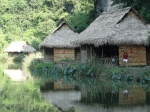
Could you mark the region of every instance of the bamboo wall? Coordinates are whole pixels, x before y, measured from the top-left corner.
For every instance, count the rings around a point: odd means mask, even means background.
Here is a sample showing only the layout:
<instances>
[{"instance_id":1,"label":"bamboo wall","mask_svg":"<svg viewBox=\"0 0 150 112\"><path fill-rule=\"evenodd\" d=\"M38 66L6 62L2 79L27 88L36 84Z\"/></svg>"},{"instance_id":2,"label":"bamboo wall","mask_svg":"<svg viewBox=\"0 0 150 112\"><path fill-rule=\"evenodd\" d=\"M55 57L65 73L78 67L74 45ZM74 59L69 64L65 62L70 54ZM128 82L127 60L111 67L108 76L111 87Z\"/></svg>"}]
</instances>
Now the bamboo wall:
<instances>
[{"instance_id":1,"label":"bamboo wall","mask_svg":"<svg viewBox=\"0 0 150 112\"><path fill-rule=\"evenodd\" d=\"M124 98L123 91L123 89L119 89L119 104L144 104L146 101L146 92L141 88L143 87L137 86L134 86L130 87L128 90L127 88L128 92L128 97L126 98Z\"/></svg>"},{"instance_id":2,"label":"bamboo wall","mask_svg":"<svg viewBox=\"0 0 150 112\"><path fill-rule=\"evenodd\" d=\"M68 60L75 60L75 50L74 49L64 48L54 48L54 61Z\"/></svg>"},{"instance_id":3,"label":"bamboo wall","mask_svg":"<svg viewBox=\"0 0 150 112\"><path fill-rule=\"evenodd\" d=\"M124 65L123 60L123 53L126 52L128 53L128 65L135 66L140 66L138 65L142 66L140 65L144 66L142 65L147 65L146 58L146 48L143 46L120 46L119 49L119 65Z\"/></svg>"}]
</instances>

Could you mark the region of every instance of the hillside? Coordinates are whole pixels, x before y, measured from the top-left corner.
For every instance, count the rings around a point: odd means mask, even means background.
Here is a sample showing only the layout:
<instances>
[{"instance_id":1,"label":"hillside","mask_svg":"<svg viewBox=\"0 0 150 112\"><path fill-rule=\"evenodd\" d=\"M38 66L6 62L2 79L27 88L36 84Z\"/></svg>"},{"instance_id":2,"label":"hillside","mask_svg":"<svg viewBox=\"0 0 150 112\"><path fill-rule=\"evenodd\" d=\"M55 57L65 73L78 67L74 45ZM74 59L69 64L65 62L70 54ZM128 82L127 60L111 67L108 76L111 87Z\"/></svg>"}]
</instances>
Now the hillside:
<instances>
[{"instance_id":1,"label":"hillside","mask_svg":"<svg viewBox=\"0 0 150 112\"><path fill-rule=\"evenodd\" d=\"M105 0L0 0L0 51L1 53L5 47L12 41L18 40L22 40L26 41L38 50L38 46L41 41L47 36L50 35L53 30L63 21L67 21L76 31L80 33L82 31L95 19L96 15L97 15L103 11L106 11L106 8L108 4ZM146 21L150 22L150 1L148 0L136 0L113 0L114 4L123 3L125 4L124 7L128 6L132 6L143 16ZM108 0L108 2L110 1L112 0Z\"/></svg>"},{"instance_id":2,"label":"hillside","mask_svg":"<svg viewBox=\"0 0 150 112\"><path fill-rule=\"evenodd\" d=\"M0 51L2 52L5 47L12 41L17 40L24 40L28 42L34 47L37 49L40 42L56 28L58 24L59 24L63 21L67 21L77 32L80 32L88 26L92 21L94 16L92 16L94 7L93 2L90 2L86 0L57 0L0 0L0 24L1 28L0 33L0 42L1 40L0 47Z\"/></svg>"}]
</instances>

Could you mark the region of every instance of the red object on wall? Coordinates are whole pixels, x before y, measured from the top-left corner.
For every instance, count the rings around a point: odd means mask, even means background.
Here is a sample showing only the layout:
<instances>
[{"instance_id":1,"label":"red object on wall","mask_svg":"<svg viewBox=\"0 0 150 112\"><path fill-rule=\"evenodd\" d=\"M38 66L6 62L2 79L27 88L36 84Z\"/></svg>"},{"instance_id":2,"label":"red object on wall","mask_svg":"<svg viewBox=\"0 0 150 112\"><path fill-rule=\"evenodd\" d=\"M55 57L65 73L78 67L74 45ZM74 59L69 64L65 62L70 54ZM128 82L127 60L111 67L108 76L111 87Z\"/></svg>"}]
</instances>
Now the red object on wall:
<instances>
[{"instance_id":1,"label":"red object on wall","mask_svg":"<svg viewBox=\"0 0 150 112\"><path fill-rule=\"evenodd\" d=\"M130 50L131 55L133 52L131 47Z\"/></svg>"}]
</instances>

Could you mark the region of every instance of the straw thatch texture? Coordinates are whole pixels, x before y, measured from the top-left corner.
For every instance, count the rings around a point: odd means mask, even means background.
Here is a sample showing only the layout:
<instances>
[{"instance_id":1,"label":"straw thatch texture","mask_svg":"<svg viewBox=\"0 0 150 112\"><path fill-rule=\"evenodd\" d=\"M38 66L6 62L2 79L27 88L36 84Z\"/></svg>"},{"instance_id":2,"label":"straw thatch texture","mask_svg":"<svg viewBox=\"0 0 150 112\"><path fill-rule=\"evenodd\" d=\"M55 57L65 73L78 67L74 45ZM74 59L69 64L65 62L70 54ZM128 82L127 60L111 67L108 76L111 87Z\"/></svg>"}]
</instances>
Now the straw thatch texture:
<instances>
[{"instance_id":1,"label":"straw thatch texture","mask_svg":"<svg viewBox=\"0 0 150 112\"><path fill-rule=\"evenodd\" d=\"M40 49L44 47L51 48L75 48L76 46L70 43L73 41L77 40L78 34L79 33L75 33L73 29L66 23L62 23L61 25L57 27L57 28L52 34L45 38L43 42L41 42L39 46L40 48Z\"/></svg>"},{"instance_id":2,"label":"straw thatch texture","mask_svg":"<svg viewBox=\"0 0 150 112\"><path fill-rule=\"evenodd\" d=\"M12 42L4 51L5 52L34 52L37 50L35 49L26 42L24 41L14 41L16 42Z\"/></svg>"},{"instance_id":3,"label":"straw thatch texture","mask_svg":"<svg viewBox=\"0 0 150 112\"><path fill-rule=\"evenodd\" d=\"M129 7L128 8L120 9L112 12L108 12L104 13L97 18L93 23L91 23L89 27L79 34L80 40L79 40L72 42L76 45L87 44L93 44L96 46L107 45L105 44L114 45L147 45L147 40L149 35L148 32L150 28L149 26L142 18L133 8Z\"/></svg>"}]
</instances>

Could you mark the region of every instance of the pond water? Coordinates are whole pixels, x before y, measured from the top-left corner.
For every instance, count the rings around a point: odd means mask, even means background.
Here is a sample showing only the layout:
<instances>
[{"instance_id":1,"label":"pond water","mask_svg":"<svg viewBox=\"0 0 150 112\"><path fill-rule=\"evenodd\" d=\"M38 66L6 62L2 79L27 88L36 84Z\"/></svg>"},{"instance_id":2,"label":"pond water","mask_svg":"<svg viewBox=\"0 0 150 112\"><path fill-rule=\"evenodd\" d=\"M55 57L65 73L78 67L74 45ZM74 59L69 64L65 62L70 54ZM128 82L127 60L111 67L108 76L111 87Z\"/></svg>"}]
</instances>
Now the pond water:
<instances>
[{"instance_id":1,"label":"pond water","mask_svg":"<svg viewBox=\"0 0 150 112\"><path fill-rule=\"evenodd\" d=\"M80 88L79 86L78 90L63 90L63 87L67 88L65 83L57 84L59 83L55 82L52 84L51 85L52 82L48 83L45 83L50 86L51 86L48 91L43 91L42 93L44 97L48 102L52 102L55 105L61 110L65 111L67 110L68 111L73 107L75 111L76 112L142 112L140 111L146 112L150 112L150 92L146 89L150 87L145 84L141 85L142 84L133 84L133 83L121 88L118 88L118 91L112 90L112 88L107 89L109 90L104 90L108 87L105 88L105 86L109 86L106 84L104 87L104 89L102 89L100 84L99 86L101 89L97 92L95 94L94 89L92 91L92 88L88 88L88 86L83 87L85 88ZM55 87L51 87L53 86L55 86ZM61 87L61 88L59 87L60 85ZM116 83L111 83L114 84ZM61 86L64 85L66 86Z\"/></svg>"},{"instance_id":2,"label":"pond water","mask_svg":"<svg viewBox=\"0 0 150 112\"><path fill-rule=\"evenodd\" d=\"M19 82L17 81L22 81L26 80L26 77L23 73L21 69L6 69L4 70L4 74L5 74L11 79L9 80L16 81Z\"/></svg>"},{"instance_id":3,"label":"pond water","mask_svg":"<svg viewBox=\"0 0 150 112\"><path fill-rule=\"evenodd\" d=\"M63 90L62 87L60 92L60 88L55 90L55 84L58 87L55 81L53 84L46 83L48 84L44 86L50 85L53 86L49 91L43 93L44 98L49 102L51 102L57 106L59 108L64 111L69 110L73 107L76 112L141 112L141 111L145 112L149 112L150 110L150 105L149 107L150 101L150 89L149 76L148 72L146 72L143 78L137 77L139 76L133 77L132 75L130 76L123 76L123 78L120 74L116 75L113 75L111 79L108 80L105 76L95 78L87 76L81 76L75 77L77 76L67 74L71 71L69 68L67 73L67 70L62 71L66 74L62 78L60 75L60 79L54 80L57 81L61 80L63 82L58 86L64 87L63 85L67 83L77 85L79 90L78 91L72 90L74 91ZM48 69L48 71L44 73L49 73L49 74L43 74L43 76L51 76L51 78L55 78L54 74L50 74L50 73ZM138 68L134 68L134 70L136 69ZM130 70L129 67L128 70Z\"/></svg>"},{"instance_id":4,"label":"pond water","mask_svg":"<svg viewBox=\"0 0 150 112\"><path fill-rule=\"evenodd\" d=\"M115 105L110 105L108 106L96 103L92 103L88 104L82 103L80 102L81 98L81 92L79 91L48 91L43 93L44 98L49 102L51 102L56 105L63 110L68 110L72 107L74 107L75 111L76 112L150 112L150 108L149 105L125 105L123 106L119 105L121 106Z\"/></svg>"},{"instance_id":5,"label":"pond water","mask_svg":"<svg viewBox=\"0 0 150 112\"><path fill-rule=\"evenodd\" d=\"M83 83L78 84L80 90L76 90L72 88L72 90L62 90L64 89L58 90L54 90L54 87L48 89L50 90L41 92L42 96L43 94L44 99L50 103L52 103L61 110L65 112L65 111L76 112L142 112L150 112L150 92L145 90L150 88L149 84L136 84L132 83L131 85L127 83L125 87L119 88L118 85L111 81L108 81L107 84L102 82L103 83L99 83L99 79L98 81L91 84L90 88L88 88L89 86L90 85L86 86L86 83L81 82ZM25 80L26 78L23 74L21 70L15 69L6 69L8 70L4 70L4 72L9 75L8 76L14 80ZM116 89L111 89L114 88L117 87L117 92ZM100 90L96 93L95 90ZM107 89L108 90L103 91L103 89ZM92 88L96 87L95 88L97 89L90 89ZM63 84L61 85L60 83L61 87L62 87ZM12 78L16 77L15 78L15 79ZM77 83L79 83L78 80ZM110 86L113 85L113 87ZM67 87L65 86L63 86L63 87ZM100 85L97 84L102 84ZM106 88L104 87L107 86Z\"/></svg>"}]
</instances>

